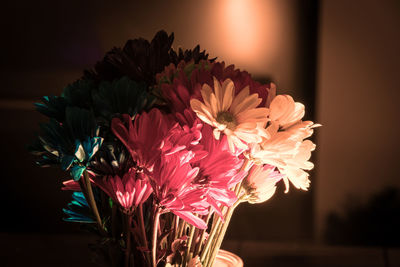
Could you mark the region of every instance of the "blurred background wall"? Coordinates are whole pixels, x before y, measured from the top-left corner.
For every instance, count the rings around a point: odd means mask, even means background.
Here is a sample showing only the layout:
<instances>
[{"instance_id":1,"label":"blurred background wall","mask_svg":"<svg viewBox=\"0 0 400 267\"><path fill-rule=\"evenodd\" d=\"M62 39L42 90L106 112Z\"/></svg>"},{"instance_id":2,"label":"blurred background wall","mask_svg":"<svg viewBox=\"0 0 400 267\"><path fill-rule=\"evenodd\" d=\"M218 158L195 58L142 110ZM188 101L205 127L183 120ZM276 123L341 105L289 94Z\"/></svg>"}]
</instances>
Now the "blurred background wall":
<instances>
[{"instance_id":1,"label":"blurred background wall","mask_svg":"<svg viewBox=\"0 0 400 267\"><path fill-rule=\"evenodd\" d=\"M37 2L29 1L9 3L0 11L2 38L0 58L0 75L2 83L0 92L1 146L2 185L0 189L3 208L0 232L75 232L76 226L61 221L61 209L69 200L69 194L59 190L67 175L56 169L41 169L34 166L34 160L25 149L38 130L38 122L45 119L33 111L32 104L43 95L59 94L68 83L80 78L83 69L89 69L113 46L123 46L126 40L141 37L149 39L160 29L175 33L174 47L192 48L198 43L212 55L251 72L259 81L273 80L277 85L279 94L287 93L306 105L306 118L324 124L317 132L317 151L313 157L317 169L311 173L312 186L309 192L293 190L284 195L282 185L271 200L261 205L241 205L234 216L228 235L231 239L276 240L323 240L328 215L332 212L343 212L347 198L352 197L361 203L386 186L399 186L399 173L397 165L399 144L398 108L395 100L398 96L399 52L399 32L400 4L397 0L373 1L263 0L175 1L126 1L116 4L109 1L72 1L66 2L44 1Z\"/></svg>"},{"instance_id":2,"label":"blurred background wall","mask_svg":"<svg viewBox=\"0 0 400 267\"><path fill-rule=\"evenodd\" d=\"M398 190L400 186L399 152L400 146L399 108L400 90L399 82L400 66L400 1L393 0L379 1L369 0L367 1L322 1L320 8L317 101L317 121L325 125L318 130L318 152L316 174L317 180L314 185L315 203L316 232L321 241L326 225L328 213L334 212L340 215L353 208L359 211L361 206L366 205L375 194L379 194L386 188L391 187ZM363 224L377 223L382 229L394 226L388 222L381 222L387 217L379 218L380 214L375 211L375 216L365 220ZM398 216L400 211L398 206L390 211ZM390 203L386 203L380 210L385 208L390 210Z\"/></svg>"}]
</instances>

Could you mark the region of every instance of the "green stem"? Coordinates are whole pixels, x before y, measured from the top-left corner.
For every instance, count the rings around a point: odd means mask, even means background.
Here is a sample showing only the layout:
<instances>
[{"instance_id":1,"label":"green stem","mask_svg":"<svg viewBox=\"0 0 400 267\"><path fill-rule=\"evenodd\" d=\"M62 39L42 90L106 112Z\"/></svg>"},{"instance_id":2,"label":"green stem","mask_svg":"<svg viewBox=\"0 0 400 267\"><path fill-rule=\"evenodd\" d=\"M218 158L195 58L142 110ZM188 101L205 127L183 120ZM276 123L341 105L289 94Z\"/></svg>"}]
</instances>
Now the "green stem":
<instances>
[{"instance_id":1,"label":"green stem","mask_svg":"<svg viewBox=\"0 0 400 267\"><path fill-rule=\"evenodd\" d=\"M207 262L208 263L203 266L206 267L211 267L213 264L216 256L219 250L225 235L234 211L237 206L242 202L242 198L239 198L228 210L225 219L224 223L221 226L221 228L219 232L218 237L215 242L213 248L212 248L210 257L208 257ZM240 186L238 191L240 192Z\"/></svg>"},{"instance_id":2,"label":"green stem","mask_svg":"<svg viewBox=\"0 0 400 267\"><path fill-rule=\"evenodd\" d=\"M130 228L132 219L130 215L124 214L126 221L125 225L126 243L125 260L125 267L129 267L130 258L131 242L131 230Z\"/></svg>"},{"instance_id":3,"label":"green stem","mask_svg":"<svg viewBox=\"0 0 400 267\"><path fill-rule=\"evenodd\" d=\"M180 222L179 217L175 215L174 218L175 218L174 225L174 240L171 241L173 241L177 239L178 238L179 226L180 225L179 222Z\"/></svg>"},{"instance_id":4,"label":"green stem","mask_svg":"<svg viewBox=\"0 0 400 267\"><path fill-rule=\"evenodd\" d=\"M83 192L86 199L95 216L97 224L98 224L99 230L102 235L106 236L106 233L103 227L99 213L97 207L94 197L91 185L90 179L86 170L83 173L83 182L84 186L81 185L82 192Z\"/></svg>"},{"instance_id":5,"label":"green stem","mask_svg":"<svg viewBox=\"0 0 400 267\"><path fill-rule=\"evenodd\" d=\"M212 266L216 255L220 247L230 221L232 215L234 210L242 201L244 196L240 196L242 185L243 184L239 183L235 186L234 191L238 197L237 201L223 213L224 215L224 223L220 218L218 226L216 225L215 229L211 229L217 233L217 237L215 239L215 235L208 237L213 239L211 240L207 240L211 242L210 246L207 242L208 247L204 254L202 258L203 267ZM248 163L246 160L242 167Z\"/></svg>"},{"instance_id":6,"label":"green stem","mask_svg":"<svg viewBox=\"0 0 400 267\"><path fill-rule=\"evenodd\" d=\"M147 252L148 248L148 243L147 238L144 221L143 210L143 206L142 202L139 206L139 210L138 214L140 227L142 233L142 237L144 245L144 246L146 250L145 254L148 261L149 263L150 261L149 253Z\"/></svg>"},{"instance_id":7,"label":"green stem","mask_svg":"<svg viewBox=\"0 0 400 267\"><path fill-rule=\"evenodd\" d=\"M157 266L157 260L156 256L157 248L157 239L158 227L159 223L160 211L161 211L159 207L156 207L156 209L154 217L153 233L152 240L152 266L155 267Z\"/></svg>"},{"instance_id":8,"label":"green stem","mask_svg":"<svg viewBox=\"0 0 400 267\"><path fill-rule=\"evenodd\" d=\"M198 244L196 246L194 253L194 255L198 255L200 252L202 248L204 237L207 229L203 229L201 233L201 234ZM211 217L211 212L209 212L206 219L206 223L208 226L209 221Z\"/></svg>"},{"instance_id":9,"label":"green stem","mask_svg":"<svg viewBox=\"0 0 400 267\"><path fill-rule=\"evenodd\" d=\"M112 206L111 223L112 238L113 237L115 241L117 237L117 235L116 224L118 207L117 207L115 203L113 201Z\"/></svg>"},{"instance_id":10,"label":"green stem","mask_svg":"<svg viewBox=\"0 0 400 267\"><path fill-rule=\"evenodd\" d=\"M205 255L203 263L203 266L207 266L214 249L215 249L217 240L219 239L221 233L223 222L221 218L219 216L218 218L218 222L215 226L215 233L216 233L210 241L210 244ZM224 217L227 213L227 211L224 211ZM224 220L226 219L225 217Z\"/></svg>"},{"instance_id":11,"label":"green stem","mask_svg":"<svg viewBox=\"0 0 400 267\"><path fill-rule=\"evenodd\" d=\"M188 240L187 249L186 249L183 263L183 267L185 267L188 262L189 262L190 258L190 253L191 247L193 243L194 234L195 230L195 227L192 225L190 225L189 239Z\"/></svg>"},{"instance_id":12,"label":"green stem","mask_svg":"<svg viewBox=\"0 0 400 267\"><path fill-rule=\"evenodd\" d=\"M206 244L203 251L202 252L200 258L201 262L204 262L205 260L211 245L213 243L214 237L216 234L219 227L220 222L221 224L221 220L214 212L214 219L209 236L208 236Z\"/></svg>"},{"instance_id":13,"label":"green stem","mask_svg":"<svg viewBox=\"0 0 400 267\"><path fill-rule=\"evenodd\" d=\"M182 237L184 231L186 227L186 222L184 220L180 220L180 225L178 233L178 238Z\"/></svg>"},{"instance_id":14,"label":"green stem","mask_svg":"<svg viewBox=\"0 0 400 267\"><path fill-rule=\"evenodd\" d=\"M200 233L201 230L198 228L196 228L194 234L194 238L193 236L194 244L193 242L191 249L191 251L193 254L198 246L198 241L200 237L201 234Z\"/></svg>"}]
</instances>

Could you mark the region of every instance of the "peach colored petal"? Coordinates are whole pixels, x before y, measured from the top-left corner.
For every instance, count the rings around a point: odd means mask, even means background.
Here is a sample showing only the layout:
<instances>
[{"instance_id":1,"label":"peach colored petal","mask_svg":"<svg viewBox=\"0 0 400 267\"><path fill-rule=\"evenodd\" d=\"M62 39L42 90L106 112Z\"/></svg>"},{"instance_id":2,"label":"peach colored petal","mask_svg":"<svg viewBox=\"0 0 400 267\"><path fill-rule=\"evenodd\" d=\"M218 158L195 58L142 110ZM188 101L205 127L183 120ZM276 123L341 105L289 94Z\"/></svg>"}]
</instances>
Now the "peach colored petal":
<instances>
[{"instance_id":1,"label":"peach colored petal","mask_svg":"<svg viewBox=\"0 0 400 267\"><path fill-rule=\"evenodd\" d=\"M233 131L227 128L225 128L224 131L224 133L228 136L233 134Z\"/></svg>"},{"instance_id":2,"label":"peach colored petal","mask_svg":"<svg viewBox=\"0 0 400 267\"><path fill-rule=\"evenodd\" d=\"M286 188L285 192L286 194L289 190L289 181L298 189L303 189L301 190L307 191L310 184L309 175L308 173L301 169L283 169L279 168L280 172L286 175L287 177L288 178L284 178Z\"/></svg>"},{"instance_id":3,"label":"peach colored petal","mask_svg":"<svg viewBox=\"0 0 400 267\"><path fill-rule=\"evenodd\" d=\"M273 83L270 84L270 89L268 91L268 96L266 102L266 107L270 107L270 104L275 97L276 95L276 85Z\"/></svg>"},{"instance_id":4,"label":"peach colored petal","mask_svg":"<svg viewBox=\"0 0 400 267\"><path fill-rule=\"evenodd\" d=\"M243 131L244 130L256 130L253 132L257 132L256 131L257 124L254 122L245 122L240 124L239 124L236 129Z\"/></svg>"},{"instance_id":5,"label":"peach colored petal","mask_svg":"<svg viewBox=\"0 0 400 267\"><path fill-rule=\"evenodd\" d=\"M295 108L292 114L288 115L286 118L286 120L281 122L281 125L283 129L285 129L298 122L304 117L305 113L305 108L303 104L298 102L295 103Z\"/></svg>"},{"instance_id":6,"label":"peach colored petal","mask_svg":"<svg viewBox=\"0 0 400 267\"><path fill-rule=\"evenodd\" d=\"M289 181L287 177L284 177L283 179L285 187L285 191L283 192L288 193L289 191Z\"/></svg>"},{"instance_id":7,"label":"peach colored petal","mask_svg":"<svg viewBox=\"0 0 400 267\"><path fill-rule=\"evenodd\" d=\"M201 93L203 99L206 106L210 106L210 97L212 93L212 89L208 84L204 84L202 88Z\"/></svg>"},{"instance_id":8,"label":"peach colored petal","mask_svg":"<svg viewBox=\"0 0 400 267\"><path fill-rule=\"evenodd\" d=\"M278 121L282 128L287 128L301 120L304 115L305 111L304 105L298 102L294 102L293 98L288 95L280 95L275 97L272 101L270 105L270 119L274 121Z\"/></svg>"},{"instance_id":9,"label":"peach colored petal","mask_svg":"<svg viewBox=\"0 0 400 267\"><path fill-rule=\"evenodd\" d=\"M201 113L196 113L196 114L200 119L208 124L212 125L213 123L213 122L209 120L209 119L205 114Z\"/></svg>"},{"instance_id":10,"label":"peach colored petal","mask_svg":"<svg viewBox=\"0 0 400 267\"><path fill-rule=\"evenodd\" d=\"M214 89L216 100L216 107L218 111L221 110L221 105L223 97L223 91L221 87L221 85L218 80L214 77L213 76L214 84Z\"/></svg>"},{"instance_id":11,"label":"peach colored petal","mask_svg":"<svg viewBox=\"0 0 400 267\"><path fill-rule=\"evenodd\" d=\"M197 115L202 120L207 123L210 124L212 123L212 118L214 117L210 113L206 107L203 103L196 99L192 99L190 102L191 107L193 110Z\"/></svg>"},{"instance_id":12,"label":"peach colored petal","mask_svg":"<svg viewBox=\"0 0 400 267\"><path fill-rule=\"evenodd\" d=\"M245 100L245 98L249 96L249 86L246 86L246 87L242 89L232 102L231 109L233 112L234 107L241 103Z\"/></svg>"},{"instance_id":13,"label":"peach colored petal","mask_svg":"<svg viewBox=\"0 0 400 267\"><path fill-rule=\"evenodd\" d=\"M265 126L268 120L269 109L265 108L257 108L262 100L257 94L249 95L249 87L247 86L241 90L237 96L234 95L235 90L233 80L227 79L221 83L214 77L214 89L207 85L203 85L201 91L203 102L196 100L191 100L191 106L199 118L206 123L211 125L214 129L214 138L220 138L221 131L227 136L231 151L235 151L235 147L241 149L248 149L248 144L253 142L260 143L263 137L269 137L269 135L261 129Z\"/></svg>"},{"instance_id":14,"label":"peach colored petal","mask_svg":"<svg viewBox=\"0 0 400 267\"><path fill-rule=\"evenodd\" d=\"M224 81L223 87L225 91L223 96L221 110L224 111L228 110L232 103L234 91L234 85L232 81L227 79L227 80Z\"/></svg>"},{"instance_id":15,"label":"peach colored petal","mask_svg":"<svg viewBox=\"0 0 400 267\"><path fill-rule=\"evenodd\" d=\"M229 146L232 152L235 151L235 146L242 149L247 149L248 147L247 145L242 142L239 138L234 135L230 135L228 136ZM235 145L233 146L231 148L231 145Z\"/></svg>"},{"instance_id":16,"label":"peach colored petal","mask_svg":"<svg viewBox=\"0 0 400 267\"><path fill-rule=\"evenodd\" d=\"M261 165L254 165L250 170L249 174L244 181L244 186L246 190L248 202L252 204L260 203L265 201L272 197L276 190L276 183L282 179L283 175L276 171L274 166L268 165L263 166Z\"/></svg>"},{"instance_id":17,"label":"peach colored petal","mask_svg":"<svg viewBox=\"0 0 400 267\"><path fill-rule=\"evenodd\" d=\"M216 140L219 140L220 138L220 134L221 132L216 128L213 130L213 134Z\"/></svg>"},{"instance_id":18,"label":"peach colored petal","mask_svg":"<svg viewBox=\"0 0 400 267\"><path fill-rule=\"evenodd\" d=\"M272 101L269 108L270 108L270 116L271 120L278 121L284 120L286 117L294 111L295 107L294 101L292 97L288 95L277 95Z\"/></svg>"},{"instance_id":19,"label":"peach colored petal","mask_svg":"<svg viewBox=\"0 0 400 267\"><path fill-rule=\"evenodd\" d=\"M215 118L216 118L218 113L220 110L218 100L215 94L211 94L210 97L210 107L209 105L211 112L212 116Z\"/></svg>"},{"instance_id":20,"label":"peach colored petal","mask_svg":"<svg viewBox=\"0 0 400 267\"><path fill-rule=\"evenodd\" d=\"M261 103L262 99L257 97L259 96L256 94L252 94L244 99L243 101L239 103L235 106L232 106L231 110L234 115L235 113L235 115L247 109L253 109L255 108Z\"/></svg>"},{"instance_id":21,"label":"peach colored petal","mask_svg":"<svg viewBox=\"0 0 400 267\"><path fill-rule=\"evenodd\" d=\"M213 124L219 131L223 131L227 130L226 125L218 123L219 122L214 121Z\"/></svg>"},{"instance_id":22,"label":"peach colored petal","mask_svg":"<svg viewBox=\"0 0 400 267\"><path fill-rule=\"evenodd\" d=\"M239 123L242 122L246 121L259 122L265 122L269 120L268 115L268 109L266 108L257 108L255 109L248 109L236 115L236 118Z\"/></svg>"},{"instance_id":23,"label":"peach colored petal","mask_svg":"<svg viewBox=\"0 0 400 267\"><path fill-rule=\"evenodd\" d=\"M261 137L256 134L250 134L240 131L238 131L234 133L238 138L248 143L258 143L262 141Z\"/></svg>"},{"instance_id":24,"label":"peach colored petal","mask_svg":"<svg viewBox=\"0 0 400 267\"><path fill-rule=\"evenodd\" d=\"M233 136L231 135L229 135L227 139L229 148L231 152L235 151L235 145L233 140Z\"/></svg>"}]
</instances>

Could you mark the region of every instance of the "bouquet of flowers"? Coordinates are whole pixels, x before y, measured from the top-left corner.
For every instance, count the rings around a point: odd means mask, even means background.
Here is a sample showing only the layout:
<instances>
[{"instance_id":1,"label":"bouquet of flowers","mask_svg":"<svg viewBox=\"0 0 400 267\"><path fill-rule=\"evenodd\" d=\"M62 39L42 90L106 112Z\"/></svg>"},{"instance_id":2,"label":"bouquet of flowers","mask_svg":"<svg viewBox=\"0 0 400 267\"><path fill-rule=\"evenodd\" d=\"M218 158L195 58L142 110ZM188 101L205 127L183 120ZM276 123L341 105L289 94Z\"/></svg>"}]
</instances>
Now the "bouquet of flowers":
<instances>
[{"instance_id":1,"label":"bouquet of flowers","mask_svg":"<svg viewBox=\"0 0 400 267\"><path fill-rule=\"evenodd\" d=\"M306 170L314 168L309 159L316 146L308 139L319 124L303 120L304 106L287 95L277 95L274 83L264 84L254 81L248 73L211 58L197 46L192 50L172 49L173 35L160 30L151 42L141 39L129 40L123 48L114 48L91 70L85 71L83 77L67 86L60 96L46 96L36 106L38 111L49 117L49 122L41 124L41 133L30 149L39 156L39 166L60 165L63 170L68 171L72 179L63 182L63 189L72 191L72 202L64 209L66 221L85 224L99 235L99 241L95 248L103 257L104 262L113 266L212 266L222 242L234 209L242 202L259 203L268 200L275 192L277 183L282 180L288 192L289 184L306 191L310 183Z\"/></svg>"}]
</instances>

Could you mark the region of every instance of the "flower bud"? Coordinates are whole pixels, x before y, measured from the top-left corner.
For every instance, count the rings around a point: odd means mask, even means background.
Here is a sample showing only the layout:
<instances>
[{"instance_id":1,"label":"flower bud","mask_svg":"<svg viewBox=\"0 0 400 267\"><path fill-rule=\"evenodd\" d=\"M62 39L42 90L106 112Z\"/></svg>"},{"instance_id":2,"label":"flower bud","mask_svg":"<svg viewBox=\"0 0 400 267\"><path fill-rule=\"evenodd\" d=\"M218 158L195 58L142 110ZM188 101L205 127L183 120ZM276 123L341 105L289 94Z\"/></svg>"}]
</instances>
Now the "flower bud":
<instances>
[{"instance_id":1,"label":"flower bud","mask_svg":"<svg viewBox=\"0 0 400 267\"><path fill-rule=\"evenodd\" d=\"M276 171L274 166L266 164L265 166L259 165L254 165L251 169L248 175L244 181L244 187L246 191L247 195L247 201L252 204L261 203L266 201L272 197L275 192L276 188L276 183L280 181L284 176L280 172Z\"/></svg>"}]
</instances>

